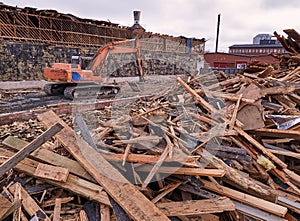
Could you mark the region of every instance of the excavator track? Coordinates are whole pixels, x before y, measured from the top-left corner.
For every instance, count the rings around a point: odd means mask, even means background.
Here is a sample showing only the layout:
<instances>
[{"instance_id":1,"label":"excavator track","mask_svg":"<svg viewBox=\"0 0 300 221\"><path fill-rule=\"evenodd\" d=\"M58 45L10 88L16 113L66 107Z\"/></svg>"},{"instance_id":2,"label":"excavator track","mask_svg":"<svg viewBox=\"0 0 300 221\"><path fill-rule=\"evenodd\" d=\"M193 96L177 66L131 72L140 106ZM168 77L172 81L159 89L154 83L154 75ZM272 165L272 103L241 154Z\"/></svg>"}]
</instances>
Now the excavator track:
<instances>
[{"instance_id":1,"label":"excavator track","mask_svg":"<svg viewBox=\"0 0 300 221\"><path fill-rule=\"evenodd\" d=\"M85 85L70 86L66 87L63 93L65 98L72 100L96 99L110 98L115 96L120 90L121 89L117 86L112 85L103 85L93 84L89 85L87 84L83 84Z\"/></svg>"},{"instance_id":2,"label":"excavator track","mask_svg":"<svg viewBox=\"0 0 300 221\"><path fill-rule=\"evenodd\" d=\"M45 84L43 89L46 94L49 95L61 95L63 94L65 89L68 85L69 84L61 83L47 83L49 84Z\"/></svg>"},{"instance_id":3,"label":"excavator track","mask_svg":"<svg viewBox=\"0 0 300 221\"><path fill-rule=\"evenodd\" d=\"M70 87L66 87L63 93L64 93L64 97L70 100L73 100L74 98L74 93L76 89L76 86L68 86Z\"/></svg>"}]
</instances>

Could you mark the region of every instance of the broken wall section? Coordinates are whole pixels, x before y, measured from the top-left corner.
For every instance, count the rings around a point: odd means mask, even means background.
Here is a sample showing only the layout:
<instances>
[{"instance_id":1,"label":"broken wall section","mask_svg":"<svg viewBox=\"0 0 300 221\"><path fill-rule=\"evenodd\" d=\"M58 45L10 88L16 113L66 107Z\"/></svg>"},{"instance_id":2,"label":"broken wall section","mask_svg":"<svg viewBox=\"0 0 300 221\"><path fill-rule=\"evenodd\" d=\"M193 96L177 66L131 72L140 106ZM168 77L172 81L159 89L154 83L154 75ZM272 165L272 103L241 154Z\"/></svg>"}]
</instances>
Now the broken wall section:
<instances>
[{"instance_id":1,"label":"broken wall section","mask_svg":"<svg viewBox=\"0 0 300 221\"><path fill-rule=\"evenodd\" d=\"M19 43L2 40L0 47L0 81L9 81L32 80L43 80L43 68L51 66L54 62L69 63L71 62L71 56L76 55L86 56L93 55L97 50L97 48L79 47L59 45L38 44L28 43Z\"/></svg>"}]
</instances>

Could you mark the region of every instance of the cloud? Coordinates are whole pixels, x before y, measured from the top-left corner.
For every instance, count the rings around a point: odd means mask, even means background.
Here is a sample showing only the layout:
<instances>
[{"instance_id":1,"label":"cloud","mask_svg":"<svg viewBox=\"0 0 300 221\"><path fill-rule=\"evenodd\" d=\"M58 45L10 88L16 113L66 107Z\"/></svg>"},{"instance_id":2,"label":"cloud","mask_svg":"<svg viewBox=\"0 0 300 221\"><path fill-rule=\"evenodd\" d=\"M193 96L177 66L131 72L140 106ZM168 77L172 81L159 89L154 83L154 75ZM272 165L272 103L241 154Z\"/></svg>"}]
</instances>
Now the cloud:
<instances>
[{"instance_id":1,"label":"cloud","mask_svg":"<svg viewBox=\"0 0 300 221\"><path fill-rule=\"evenodd\" d=\"M278 9L287 8L295 7L299 8L300 6L300 1L298 0L290 0L286 1L280 0L262 0L261 5L262 8L266 10L274 9Z\"/></svg>"}]
</instances>

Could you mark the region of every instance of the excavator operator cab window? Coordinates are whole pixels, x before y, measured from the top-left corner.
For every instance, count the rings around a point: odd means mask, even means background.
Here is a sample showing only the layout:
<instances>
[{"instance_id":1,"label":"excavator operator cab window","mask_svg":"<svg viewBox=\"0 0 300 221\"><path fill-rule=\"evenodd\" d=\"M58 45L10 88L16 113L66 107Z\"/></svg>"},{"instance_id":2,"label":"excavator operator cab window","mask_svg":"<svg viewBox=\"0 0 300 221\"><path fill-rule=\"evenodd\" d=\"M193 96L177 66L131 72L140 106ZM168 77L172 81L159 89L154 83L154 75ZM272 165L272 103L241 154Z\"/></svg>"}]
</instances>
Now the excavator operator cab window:
<instances>
[{"instance_id":1,"label":"excavator operator cab window","mask_svg":"<svg viewBox=\"0 0 300 221\"><path fill-rule=\"evenodd\" d=\"M80 57L78 56L72 56L71 59L71 68L73 69L77 69L78 67L79 64L80 66Z\"/></svg>"}]
</instances>

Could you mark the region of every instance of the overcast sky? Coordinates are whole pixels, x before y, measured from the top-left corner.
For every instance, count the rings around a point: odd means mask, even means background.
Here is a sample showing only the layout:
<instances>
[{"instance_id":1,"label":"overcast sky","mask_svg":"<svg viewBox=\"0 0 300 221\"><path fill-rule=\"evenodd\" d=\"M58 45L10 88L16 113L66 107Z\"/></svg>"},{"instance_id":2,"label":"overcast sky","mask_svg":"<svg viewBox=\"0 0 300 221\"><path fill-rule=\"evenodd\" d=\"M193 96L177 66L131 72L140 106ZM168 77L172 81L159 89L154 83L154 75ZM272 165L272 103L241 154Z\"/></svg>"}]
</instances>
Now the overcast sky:
<instances>
[{"instance_id":1,"label":"overcast sky","mask_svg":"<svg viewBox=\"0 0 300 221\"><path fill-rule=\"evenodd\" d=\"M215 44L218 14L221 14L221 20L219 42L219 51L224 52L228 52L228 47L234 44L243 44L252 43L252 38L256 35L262 33L273 34L274 30L280 34L284 34L282 30L292 28L300 32L300 0L253 0L249 1L241 0L105 0L19 0L2 0L4 4L22 7L28 6L39 9L53 9L63 13L70 13L78 17L109 21L130 27L133 23L133 10L138 10L142 11L140 24L148 31L155 33L167 34L175 36L180 36L202 38L206 38L206 50L213 52L215 49Z\"/></svg>"}]
</instances>

